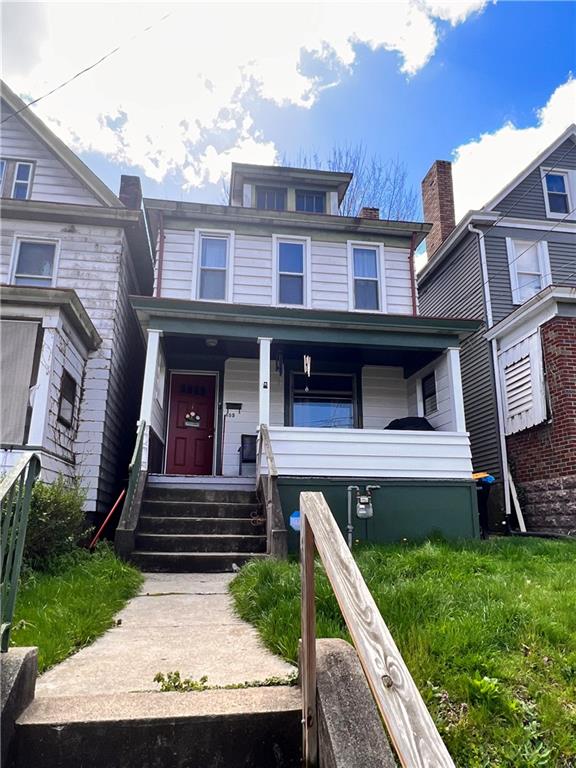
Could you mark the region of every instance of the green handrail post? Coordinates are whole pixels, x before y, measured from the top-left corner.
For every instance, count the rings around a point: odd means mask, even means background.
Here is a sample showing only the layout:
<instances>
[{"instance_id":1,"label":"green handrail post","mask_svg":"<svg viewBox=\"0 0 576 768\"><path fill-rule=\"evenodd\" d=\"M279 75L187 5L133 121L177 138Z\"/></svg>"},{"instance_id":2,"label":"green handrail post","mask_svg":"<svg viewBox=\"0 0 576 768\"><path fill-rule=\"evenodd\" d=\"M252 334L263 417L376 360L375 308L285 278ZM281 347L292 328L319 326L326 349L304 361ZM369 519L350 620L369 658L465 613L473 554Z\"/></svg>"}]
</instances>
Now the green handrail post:
<instances>
[{"instance_id":1,"label":"green handrail post","mask_svg":"<svg viewBox=\"0 0 576 768\"><path fill-rule=\"evenodd\" d=\"M1 559L1 622L0 649L3 654L8 651L13 618L20 576L30 508L32 489L40 471L40 461L37 454L27 452L0 483L0 513L2 530L0 555Z\"/></svg>"}]
</instances>

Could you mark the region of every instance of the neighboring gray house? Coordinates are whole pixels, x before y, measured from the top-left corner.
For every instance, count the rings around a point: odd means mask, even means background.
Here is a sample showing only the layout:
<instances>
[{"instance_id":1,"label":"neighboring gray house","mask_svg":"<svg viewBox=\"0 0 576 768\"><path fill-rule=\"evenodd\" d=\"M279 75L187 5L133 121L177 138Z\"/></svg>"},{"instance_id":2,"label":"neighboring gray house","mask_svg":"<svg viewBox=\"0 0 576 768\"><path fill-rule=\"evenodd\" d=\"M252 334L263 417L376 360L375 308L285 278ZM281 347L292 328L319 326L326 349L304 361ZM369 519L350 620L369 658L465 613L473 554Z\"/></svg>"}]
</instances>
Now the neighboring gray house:
<instances>
[{"instance_id":1,"label":"neighboring gray house","mask_svg":"<svg viewBox=\"0 0 576 768\"><path fill-rule=\"evenodd\" d=\"M43 478L51 480L60 475L78 477L87 490L86 511L92 514L106 511L114 497L120 477L125 476L140 399L144 346L128 297L130 293L151 293L153 268L140 201L139 180L123 176L119 199L3 83L0 169L1 223L0 254L1 309L0 314L1 356L0 473L13 465L23 450L36 450L41 458Z\"/></svg>"},{"instance_id":2,"label":"neighboring gray house","mask_svg":"<svg viewBox=\"0 0 576 768\"><path fill-rule=\"evenodd\" d=\"M511 512L508 465L517 486L528 527L567 532L576 531L576 291L576 126L571 126L480 211L471 211L455 225L450 162L436 161L422 183L425 219L434 225L427 239L429 261L418 277L420 308L425 315L461 316L482 320L482 328L463 343L461 355L466 423L470 432L474 469L494 474L499 482L496 498L502 511Z\"/></svg>"}]
</instances>

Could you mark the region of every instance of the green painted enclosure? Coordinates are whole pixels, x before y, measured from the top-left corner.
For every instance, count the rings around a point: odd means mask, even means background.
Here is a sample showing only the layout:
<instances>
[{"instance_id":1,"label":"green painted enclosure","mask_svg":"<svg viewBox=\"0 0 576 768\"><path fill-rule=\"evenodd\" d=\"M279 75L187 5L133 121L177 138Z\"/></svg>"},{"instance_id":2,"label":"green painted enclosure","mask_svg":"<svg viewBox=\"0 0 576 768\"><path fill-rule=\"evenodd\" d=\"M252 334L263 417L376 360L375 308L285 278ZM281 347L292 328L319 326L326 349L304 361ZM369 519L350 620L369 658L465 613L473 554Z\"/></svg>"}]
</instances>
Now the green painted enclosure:
<instances>
[{"instance_id":1,"label":"green painted enclosure","mask_svg":"<svg viewBox=\"0 0 576 768\"><path fill-rule=\"evenodd\" d=\"M363 542L383 543L403 540L421 540L434 535L440 535L446 539L477 538L479 534L476 487L472 481L417 481L365 479L343 478L334 479L322 478L288 478L282 477L277 480L288 536L288 550L295 553L299 547L299 535L289 527L289 517L292 512L299 509L299 495L301 491L322 491L343 534L346 538L347 514L347 486L358 484L363 492L366 485L381 485L380 489L373 491L374 516L367 520L361 520L353 513L354 539Z\"/></svg>"}]
</instances>

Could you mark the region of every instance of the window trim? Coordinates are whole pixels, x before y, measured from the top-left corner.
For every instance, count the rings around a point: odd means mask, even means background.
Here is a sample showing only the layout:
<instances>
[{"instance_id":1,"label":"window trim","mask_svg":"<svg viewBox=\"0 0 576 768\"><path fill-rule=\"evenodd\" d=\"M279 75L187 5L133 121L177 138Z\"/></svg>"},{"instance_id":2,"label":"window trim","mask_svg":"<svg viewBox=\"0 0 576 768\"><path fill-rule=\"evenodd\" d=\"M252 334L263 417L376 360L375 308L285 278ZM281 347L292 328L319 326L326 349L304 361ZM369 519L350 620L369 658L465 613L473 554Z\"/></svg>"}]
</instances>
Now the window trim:
<instances>
[{"instance_id":1,"label":"window trim","mask_svg":"<svg viewBox=\"0 0 576 768\"><path fill-rule=\"evenodd\" d=\"M327 206L327 192L320 189L311 189L295 188L294 193L294 208L295 212L303 213L326 214ZM301 210L297 208L297 199L299 194L322 195L324 203L322 212Z\"/></svg>"},{"instance_id":2,"label":"window trim","mask_svg":"<svg viewBox=\"0 0 576 768\"><path fill-rule=\"evenodd\" d=\"M540 170L546 213L547 218L560 219L565 219L568 221L574 218L576 212L572 212L574 207L574 199L576 196L576 191L572 186L576 187L576 181L573 177L573 175L568 169L562 168L547 168L541 166ZM565 186L567 198L568 209L568 213L559 213L551 211L550 208L546 178L549 173L553 175L559 175L565 177Z\"/></svg>"},{"instance_id":3,"label":"window trim","mask_svg":"<svg viewBox=\"0 0 576 768\"><path fill-rule=\"evenodd\" d=\"M235 232L232 230L197 228L194 231L194 240L192 274L192 281L191 298L194 300L218 303L233 303L233 297L234 265L235 241ZM223 299L213 299L201 298L200 293L201 265L200 266L201 252L201 241L203 237L210 238L228 239L227 250L226 278L225 283L225 295Z\"/></svg>"},{"instance_id":4,"label":"window trim","mask_svg":"<svg viewBox=\"0 0 576 768\"><path fill-rule=\"evenodd\" d=\"M60 380L60 387L58 403L57 421L69 429L73 428L75 418L77 410L77 402L79 383L69 371L64 368ZM65 377L74 385L74 391L72 403L72 411L70 420L63 416L61 411L63 399L63 385Z\"/></svg>"},{"instance_id":5,"label":"window trim","mask_svg":"<svg viewBox=\"0 0 576 768\"><path fill-rule=\"evenodd\" d=\"M348 277L348 310L360 313L376 313L378 314L387 313L387 304L385 270L385 260L384 245L380 243L364 241L347 240L347 247ZM354 261L353 257L355 248L360 248L376 250L377 254L376 260L377 268L378 289L379 309L358 309L355 307L354 274Z\"/></svg>"},{"instance_id":6,"label":"window trim","mask_svg":"<svg viewBox=\"0 0 576 768\"><path fill-rule=\"evenodd\" d=\"M16 160L14 163L14 170L12 182L12 188L10 198L20 200L29 200L32 188L34 173L34 163L30 161ZM26 198L16 198L14 194L17 182L21 184L25 182L17 180L17 175L19 166L30 166L30 171L29 178L27 182Z\"/></svg>"},{"instance_id":7,"label":"window trim","mask_svg":"<svg viewBox=\"0 0 576 768\"><path fill-rule=\"evenodd\" d=\"M51 280L46 279L46 287L56 287L61 247L61 240L57 238L50 238L31 236L24 234L15 234L13 242L9 275L10 275L9 284L16 285L15 279L17 275L16 270L19 254L20 244L24 242L29 243L38 243L51 244L55 246L54 251L53 269L52 273ZM43 287L41 286L27 286L30 287ZM32 274L28 277L34 277Z\"/></svg>"},{"instance_id":8,"label":"window trim","mask_svg":"<svg viewBox=\"0 0 576 768\"><path fill-rule=\"evenodd\" d=\"M516 248L516 243L521 242L532 242L518 238L506 237L506 248L508 261L512 300L513 304L520 306L548 286L552 284L552 279L548 247L547 241L543 240L531 244L537 248L538 261L540 269L541 287L530 296L524 299L520 298L520 289L518 281L518 256Z\"/></svg>"},{"instance_id":9,"label":"window trim","mask_svg":"<svg viewBox=\"0 0 576 768\"><path fill-rule=\"evenodd\" d=\"M16 170L18 165L27 165L31 166L30 177L28 183L28 187L26 200L30 199L35 176L36 164L36 160L25 160L17 157L1 156L0 160L5 164L4 173L0 182L0 197L7 199L19 199L14 197L14 192L16 177Z\"/></svg>"},{"instance_id":10,"label":"window trim","mask_svg":"<svg viewBox=\"0 0 576 768\"><path fill-rule=\"evenodd\" d=\"M309 308L312 302L311 299L311 237L298 236L294 237L276 234L272 234L273 261L272 280L272 306L292 308ZM303 244L303 304L288 304L280 303L279 298L280 279L279 262L279 247L281 242Z\"/></svg>"}]
</instances>

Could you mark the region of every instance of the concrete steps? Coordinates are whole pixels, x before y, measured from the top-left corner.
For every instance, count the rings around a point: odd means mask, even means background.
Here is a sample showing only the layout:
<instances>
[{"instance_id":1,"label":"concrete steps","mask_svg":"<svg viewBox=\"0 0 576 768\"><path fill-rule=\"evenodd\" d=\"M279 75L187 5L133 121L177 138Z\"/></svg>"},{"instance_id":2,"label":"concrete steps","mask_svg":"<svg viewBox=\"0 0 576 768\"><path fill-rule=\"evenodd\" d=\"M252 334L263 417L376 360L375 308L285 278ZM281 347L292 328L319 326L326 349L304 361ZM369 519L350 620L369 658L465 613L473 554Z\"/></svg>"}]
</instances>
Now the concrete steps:
<instances>
[{"instance_id":1,"label":"concrete steps","mask_svg":"<svg viewBox=\"0 0 576 768\"><path fill-rule=\"evenodd\" d=\"M241 566L253 557L264 557L266 552L265 519L255 491L248 487L237 489L208 487L196 488L187 483L180 484L173 482L169 484L156 482L147 484L135 538L135 548L131 556L132 561L146 572L227 572Z\"/></svg>"},{"instance_id":2,"label":"concrete steps","mask_svg":"<svg viewBox=\"0 0 576 768\"><path fill-rule=\"evenodd\" d=\"M135 693L70 697L36 698L20 717L16 726L16 768L79 768L238 768L295 768L300 766L301 706L299 689L292 687L264 687L194 693Z\"/></svg>"}]
</instances>

